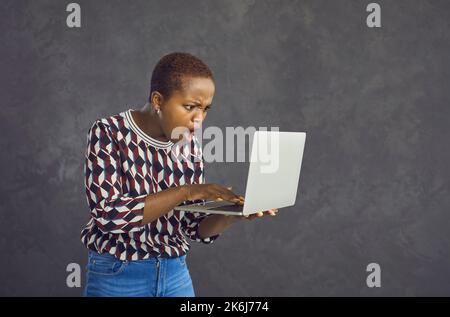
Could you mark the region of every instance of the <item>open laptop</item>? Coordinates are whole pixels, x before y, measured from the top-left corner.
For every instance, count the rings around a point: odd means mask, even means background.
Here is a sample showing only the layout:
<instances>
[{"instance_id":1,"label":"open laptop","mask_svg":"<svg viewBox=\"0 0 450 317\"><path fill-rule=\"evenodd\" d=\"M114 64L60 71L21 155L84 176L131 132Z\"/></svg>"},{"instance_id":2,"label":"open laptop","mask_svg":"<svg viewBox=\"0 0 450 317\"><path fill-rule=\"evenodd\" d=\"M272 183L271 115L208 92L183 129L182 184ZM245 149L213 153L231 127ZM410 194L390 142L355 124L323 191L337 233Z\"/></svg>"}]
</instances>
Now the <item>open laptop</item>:
<instances>
[{"instance_id":1,"label":"open laptop","mask_svg":"<svg viewBox=\"0 0 450 317\"><path fill-rule=\"evenodd\" d=\"M256 131L253 136L250 158L250 162L244 199L244 204L241 205L226 201L206 201L199 203L178 206L173 209L180 210L191 212L203 212L213 214L241 215L245 216L262 211L281 208L291 206L295 204L306 136L306 132Z\"/></svg>"}]
</instances>

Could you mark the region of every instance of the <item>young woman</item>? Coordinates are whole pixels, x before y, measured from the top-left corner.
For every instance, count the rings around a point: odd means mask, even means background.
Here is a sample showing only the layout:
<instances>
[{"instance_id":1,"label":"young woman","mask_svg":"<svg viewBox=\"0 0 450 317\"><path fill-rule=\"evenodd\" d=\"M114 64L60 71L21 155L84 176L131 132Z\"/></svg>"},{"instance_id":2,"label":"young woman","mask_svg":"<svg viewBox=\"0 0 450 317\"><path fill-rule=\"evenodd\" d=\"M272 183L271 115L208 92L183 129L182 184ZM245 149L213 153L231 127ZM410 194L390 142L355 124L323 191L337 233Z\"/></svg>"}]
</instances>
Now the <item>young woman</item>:
<instances>
[{"instance_id":1,"label":"young woman","mask_svg":"<svg viewBox=\"0 0 450 317\"><path fill-rule=\"evenodd\" d=\"M233 193L231 189L215 184L205 184L203 159L200 144L193 133L195 125L202 122L211 106L215 89L212 72L200 59L188 53L173 53L165 56L157 63L152 74L149 101L139 110L129 109L118 114L96 120L88 131L85 167L85 187L91 217L81 234L82 243L89 249L85 296L196 296L186 262L186 255L190 247L187 239L198 242L211 243L232 224L241 219L252 219L266 215L276 215L277 210L270 210L247 217L202 214L172 210L176 206L206 200L225 200L243 204L243 198ZM191 134L185 136L189 152L182 160L174 159L171 150L183 136L173 139L172 131L180 127L188 128Z\"/></svg>"}]
</instances>

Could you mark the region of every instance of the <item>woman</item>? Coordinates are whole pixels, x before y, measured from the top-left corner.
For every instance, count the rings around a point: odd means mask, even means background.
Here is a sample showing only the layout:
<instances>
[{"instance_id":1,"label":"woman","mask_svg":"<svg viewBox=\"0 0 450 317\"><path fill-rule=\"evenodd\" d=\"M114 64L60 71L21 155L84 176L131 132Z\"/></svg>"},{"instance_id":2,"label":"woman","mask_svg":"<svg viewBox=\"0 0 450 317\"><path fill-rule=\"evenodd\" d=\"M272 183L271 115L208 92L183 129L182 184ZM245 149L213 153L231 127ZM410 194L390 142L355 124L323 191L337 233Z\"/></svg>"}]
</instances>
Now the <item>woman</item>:
<instances>
[{"instance_id":1,"label":"woman","mask_svg":"<svg viewBox=\"0 0 450 317\"><path fill-rule=\"evenodd\" d=\"M231 189L215 184L205 184L201 146L193 133L195 124L201 124L211 106L215 88L212 72L201 60L187 53L172 53L163 57L155 67L152 74L149 101L139 110L129 109L113 116L96 120L88 131L85 167L85 181L87 201L91 211L91 217L81 234L82 242L89 250L85 296L196 296L186 263L186 255L190 247L187 239L210 244L232 224L241 219L252 219L266 215L276 215L277 209L255 214L249 217L201 214L172 210L176 206L206 200L225 200L242 204L244 198L233 193ZM173 137L172 132L181 127L188 128L191 133L185 136L189 152L182 160L175 159L171 154L174 147L183 137Z\"/></svg>"}]
</instances>

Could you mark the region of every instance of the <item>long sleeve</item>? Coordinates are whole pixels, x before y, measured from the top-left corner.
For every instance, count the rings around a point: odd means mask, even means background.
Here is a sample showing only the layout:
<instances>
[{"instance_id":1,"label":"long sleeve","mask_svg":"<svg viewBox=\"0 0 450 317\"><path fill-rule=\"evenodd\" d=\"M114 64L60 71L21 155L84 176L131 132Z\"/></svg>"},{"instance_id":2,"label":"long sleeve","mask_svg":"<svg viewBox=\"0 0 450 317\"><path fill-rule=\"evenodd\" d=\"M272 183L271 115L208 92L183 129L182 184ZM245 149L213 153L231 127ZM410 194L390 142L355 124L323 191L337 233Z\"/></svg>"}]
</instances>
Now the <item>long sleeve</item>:
<instances>
[{"instance_id":1,"label":"long sleeve","mask_svg":"<svg viewBox=\"0 0 450 317\"><path fill-rule=\"evenodd\" d=\"M199 226L202 221L211 215L209 214L194 212L186 212L182 221L182 229L184 233L190 240L207 244L211 243L220 236L220 234L212 236L207 238L201 239L199 235Z\"/></svg>"},{"instance_id":2,"label":"long sleeve","mask_svg":"<svg viewBox=\"0 0 450 317\"><path fill-rule=\"evenodd\" d=\"M182 226L181 227L184 234L191 240L197 242L201 242L206 244L210 244L220 236L220 234L212 236L207 238L201 239L199 235L199 226L202 221L211 215L211 214L195 212L185 212L184 216L181 222ZM202 179L202 183L205 183L205 172L203 168ZM196 200L191 203L198 203L203 202L206 200ZM203 162L203 156L202 159Z\"/></svg>"},{"instance_id":3,"label":"long sleeve","mask_svg":"<svg viewBox=\"0 0 450 317\"><path fill-rule=\"evenodd\" d=\"M121 163L118 144L112 136L109 125L98 120L93 123L88 133L87 144L85 156L85 186L87 201L91 211L91 215L100 231L104 233L118 233L135 232L142 229L141 223L143 218L146 195L137 196L133 197L130 193L123 193L123 174L121 168Z\"/></svg>"}]
</instances>

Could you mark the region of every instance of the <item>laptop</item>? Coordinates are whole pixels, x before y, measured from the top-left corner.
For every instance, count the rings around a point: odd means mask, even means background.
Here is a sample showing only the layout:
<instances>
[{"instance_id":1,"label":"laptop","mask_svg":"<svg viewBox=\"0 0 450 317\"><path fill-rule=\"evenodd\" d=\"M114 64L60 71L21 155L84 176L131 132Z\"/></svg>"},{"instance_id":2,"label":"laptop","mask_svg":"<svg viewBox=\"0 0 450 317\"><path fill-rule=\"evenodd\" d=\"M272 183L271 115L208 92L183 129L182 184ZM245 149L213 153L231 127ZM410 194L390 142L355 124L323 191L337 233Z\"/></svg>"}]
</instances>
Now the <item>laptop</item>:
<instances>
[{"instance_id":1,"label":"laptop","mask_svg":"<svg viewBox=\"0 0 450 317\"><path fill-rule=\"evenodd\" d=\"M232 202L224 201L205 201L198 203L177 206L173 209L189 212L200 212L212 214L240 215L245 216L271 209L278 209L294 205L296 200L298 186L306 136L305 132L258 131L257 131L253 134L250 157L250 163L248 173L243 205Z\"/></svg>"}]
</instances>

